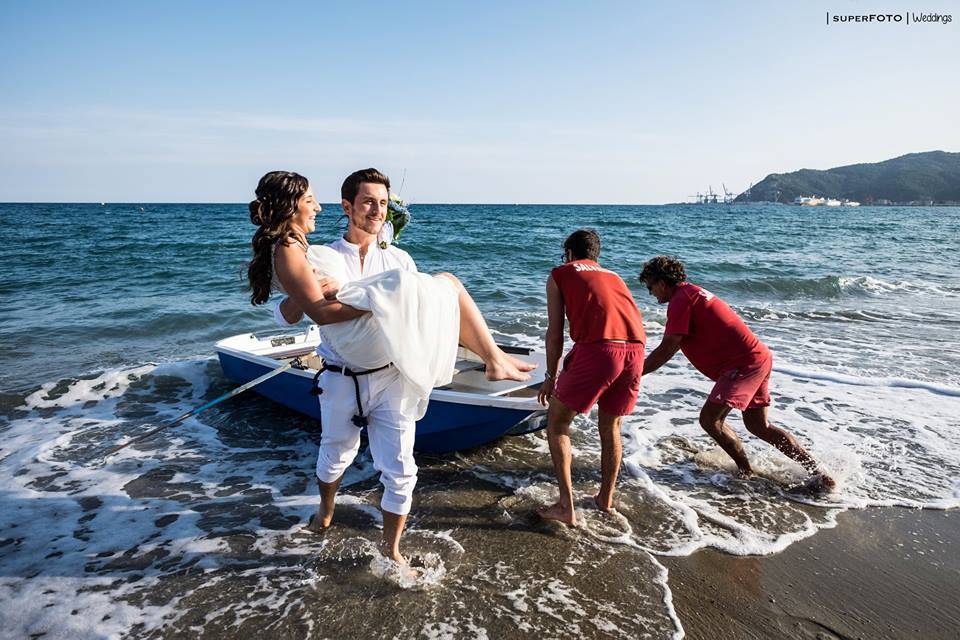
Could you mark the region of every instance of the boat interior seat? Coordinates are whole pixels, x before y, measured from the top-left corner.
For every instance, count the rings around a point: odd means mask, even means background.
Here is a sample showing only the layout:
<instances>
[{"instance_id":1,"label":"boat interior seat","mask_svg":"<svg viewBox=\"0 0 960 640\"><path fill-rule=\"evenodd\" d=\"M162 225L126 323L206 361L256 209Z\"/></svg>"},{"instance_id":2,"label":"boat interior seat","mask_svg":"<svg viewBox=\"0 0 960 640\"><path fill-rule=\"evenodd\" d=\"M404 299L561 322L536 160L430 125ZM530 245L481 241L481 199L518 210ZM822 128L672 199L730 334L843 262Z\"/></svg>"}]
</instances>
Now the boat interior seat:
<instances>
[{"instance_id":1,"label":"boat interior seat","mask_svg":"<svg viewBox=\"0 0 960 640\"><path fill-rule=\"evenodd\" d=\"M454 366L454 376L471 371L485 371L485 365L483 362L479 362L472 360L457 360Z\"/></svg>"}]
</instances>

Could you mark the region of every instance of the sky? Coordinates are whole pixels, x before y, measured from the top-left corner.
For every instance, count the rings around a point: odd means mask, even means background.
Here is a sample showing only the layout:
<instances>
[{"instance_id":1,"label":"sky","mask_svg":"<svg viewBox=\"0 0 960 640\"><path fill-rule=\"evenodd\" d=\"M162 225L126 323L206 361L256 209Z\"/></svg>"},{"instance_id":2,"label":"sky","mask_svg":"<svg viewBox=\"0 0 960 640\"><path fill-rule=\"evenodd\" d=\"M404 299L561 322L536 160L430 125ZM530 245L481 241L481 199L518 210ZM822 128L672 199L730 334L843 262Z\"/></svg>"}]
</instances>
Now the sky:
<instances>
[{"instance_id":1,"label":"sky","mask_svg":"<svg viewBox=\"0 0 960 640\"><path fill-rule=\"evenodd\" d=\"M739 192L771 173L878 161L917 151L960 151L960 0L912 0L912 12L951 14L950 24L828 23L827 14L904 13L895 3L860 0L749 2L239 2L0 1L0 202L246 202L263 172L282 168L307 175L320 202L338 202L340 182L354 169L375 166L388 174L407 201L462 203L656 203L682 201L709 187Z\"/></svg>"}]
</instances>

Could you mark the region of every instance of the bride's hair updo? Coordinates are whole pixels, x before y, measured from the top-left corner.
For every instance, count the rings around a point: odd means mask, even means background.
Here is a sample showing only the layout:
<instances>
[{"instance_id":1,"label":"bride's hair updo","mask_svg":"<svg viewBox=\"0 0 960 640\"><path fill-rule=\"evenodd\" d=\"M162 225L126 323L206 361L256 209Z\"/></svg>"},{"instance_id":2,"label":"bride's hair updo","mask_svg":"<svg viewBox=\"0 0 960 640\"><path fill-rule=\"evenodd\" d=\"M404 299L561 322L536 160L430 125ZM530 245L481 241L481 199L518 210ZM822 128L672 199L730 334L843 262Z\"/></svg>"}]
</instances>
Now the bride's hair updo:
<instances>
[{"instance_id":1,"label":"bride's hair updo","mask_svg":"<svg viewBox=\"0 0 960 640\"><path fill-rule=\"evenodd\" d=\"M260 180L256 189L256 199L249 203L250 221L258 227L252 239L253 258L248 266L248 282L252 291L251 302L256 305L265 303L269 298L273 273L273 245L280 241L287 245L292 241L307 242L293 228L291 223L300 199L306 192L309 185L306 178L296 173L287 171L273 171L264 175Z\"/></svg>"}]
</instances>

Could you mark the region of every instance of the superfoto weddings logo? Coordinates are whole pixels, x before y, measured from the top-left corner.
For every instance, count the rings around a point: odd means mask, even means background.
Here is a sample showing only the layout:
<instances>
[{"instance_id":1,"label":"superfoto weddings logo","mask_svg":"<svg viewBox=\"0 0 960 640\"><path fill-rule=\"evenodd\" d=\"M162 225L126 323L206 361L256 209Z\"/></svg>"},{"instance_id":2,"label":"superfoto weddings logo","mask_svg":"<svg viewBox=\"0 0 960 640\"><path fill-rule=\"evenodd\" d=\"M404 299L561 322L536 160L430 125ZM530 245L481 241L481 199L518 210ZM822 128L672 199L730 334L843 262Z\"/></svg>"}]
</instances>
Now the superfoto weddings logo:
<instances>
[{"instance_id":1,"label":"superfoto weddings logo","mask_svg":"<svg viewBox=\"0 0 960 640\"><path fill-rule=\"evenodd\" d=\"M953 20L952 14L929 13L919 12L888 13L868 14L833 14L826 12L827 25L863 23L894 24L908 25L917 24L950 24Z\"/></svg>"}]
</instances>

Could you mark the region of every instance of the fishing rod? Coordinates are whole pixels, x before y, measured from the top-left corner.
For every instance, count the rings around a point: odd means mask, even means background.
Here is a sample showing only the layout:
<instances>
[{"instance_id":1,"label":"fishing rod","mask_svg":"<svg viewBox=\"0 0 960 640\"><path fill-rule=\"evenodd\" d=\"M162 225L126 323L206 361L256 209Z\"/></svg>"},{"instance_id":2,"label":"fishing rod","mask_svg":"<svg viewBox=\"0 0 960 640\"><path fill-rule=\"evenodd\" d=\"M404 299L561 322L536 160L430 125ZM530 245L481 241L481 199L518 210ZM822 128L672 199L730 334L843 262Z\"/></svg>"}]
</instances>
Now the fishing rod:
<instances>
[{"instance_id":1,"label":"fishing rod","mask_svg":"<svg viewBox=\"0 0 960 640\"><path fill-rule=\"evenodd\" d=\"M246 383L215 399L201 406L186 412L172 421L134 438L125 443L113 447L105 453L103 457L108 458L117 452L136 443L141 442L202 412L225 400L236 396L243 392L276 376L293 367L304 368L300 358L295 358L286 364Z\"/></svg>"}]
</instances>

